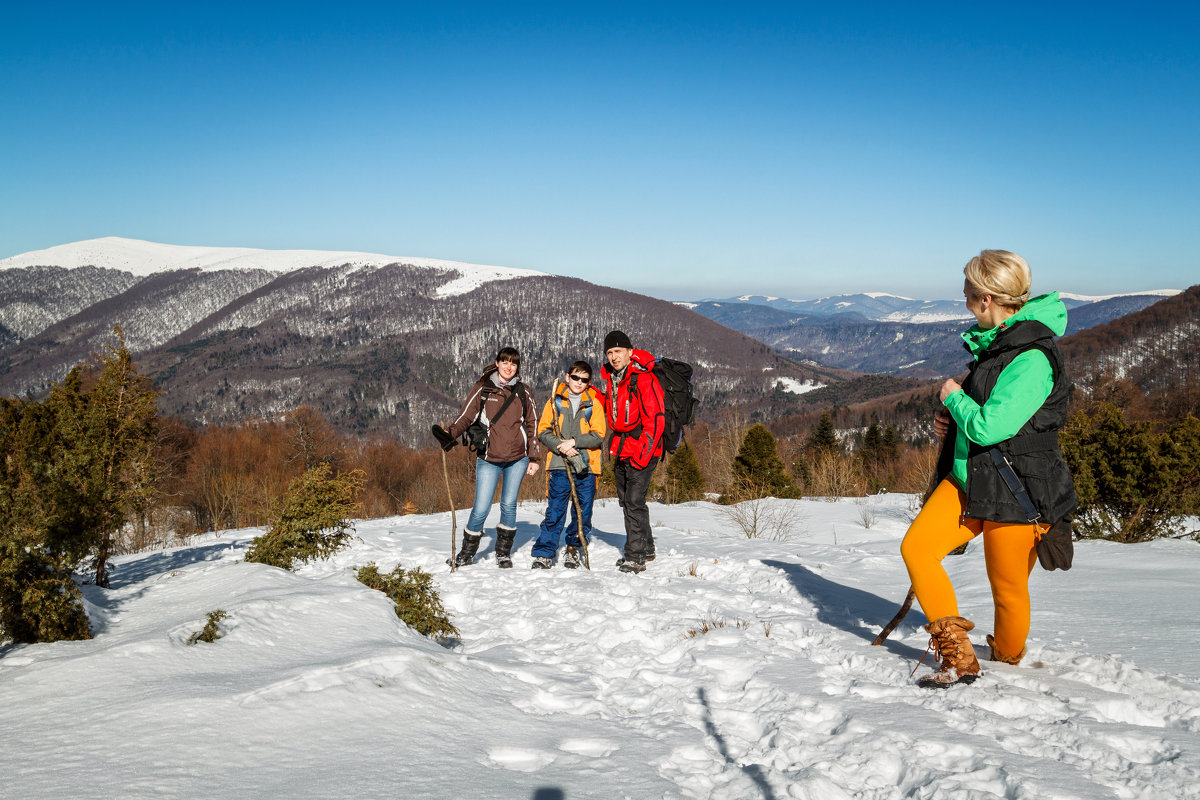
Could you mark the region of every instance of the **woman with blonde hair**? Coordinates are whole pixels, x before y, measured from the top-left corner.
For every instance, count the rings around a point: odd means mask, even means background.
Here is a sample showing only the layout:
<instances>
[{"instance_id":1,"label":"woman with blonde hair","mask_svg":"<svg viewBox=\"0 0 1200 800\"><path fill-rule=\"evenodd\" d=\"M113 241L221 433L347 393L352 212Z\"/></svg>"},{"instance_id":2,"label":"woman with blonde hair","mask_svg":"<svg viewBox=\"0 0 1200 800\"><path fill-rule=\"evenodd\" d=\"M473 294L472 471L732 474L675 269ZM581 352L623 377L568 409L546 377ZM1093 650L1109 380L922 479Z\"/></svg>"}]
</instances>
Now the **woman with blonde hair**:
<instances>
[{"instance_id":1,"label":"woman with blonde hair","mask_svg":"<svg viewBox=\"0 0 1200 800\"><path fill-rule=\"evenodd\" d=\"M982 534L987 573L994 601L994 635L986 636L991 660L1017 665L1024 656L1030 624L1029 575L1036 560L1035 544L1051 525L1068 517L1077 505L1074 486L1057 443L1057 432L1065 425L1070 384L1054 337L1064 334L1067 312L1056 292L1029 299L1031 272L1024 258L1004 250L984 250L964 267L966 306L978 322L961 336L973 359L963 383L950 378L941 387L933 431L944 439L938 484L904 537L901 550L918 601L930 622L925 626L941 661L937 671L918 680L921 687L938 688L975 681L981 671L968 635L975 624L960 615L953 587L941 563L944 555ZM1015 475L1021 488L1014 491L1008 479Z\"/></svg>"}]
</instances>

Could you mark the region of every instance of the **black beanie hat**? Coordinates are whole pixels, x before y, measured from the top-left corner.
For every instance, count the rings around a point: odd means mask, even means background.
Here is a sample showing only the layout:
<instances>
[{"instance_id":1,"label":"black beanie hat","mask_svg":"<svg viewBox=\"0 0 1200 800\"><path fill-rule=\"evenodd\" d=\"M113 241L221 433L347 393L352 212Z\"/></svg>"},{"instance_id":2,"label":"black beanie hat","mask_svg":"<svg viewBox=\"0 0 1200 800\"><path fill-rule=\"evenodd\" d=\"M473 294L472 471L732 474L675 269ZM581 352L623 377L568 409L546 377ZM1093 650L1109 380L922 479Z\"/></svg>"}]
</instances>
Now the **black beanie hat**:
<instances>
[{"instance_id":1,"label":"black beanie hat","mask_svg":"<svg viewBox=\"0 0 1200 800\"><path fill-rule=\"evenodd\" d=\"M614 330L607 334L604 340L604 345L603 350L606 352L615 347L619 347L629 349L633 349L632 343L627 335L623 332L619 330Z\"/></svg>"}]
</instances>

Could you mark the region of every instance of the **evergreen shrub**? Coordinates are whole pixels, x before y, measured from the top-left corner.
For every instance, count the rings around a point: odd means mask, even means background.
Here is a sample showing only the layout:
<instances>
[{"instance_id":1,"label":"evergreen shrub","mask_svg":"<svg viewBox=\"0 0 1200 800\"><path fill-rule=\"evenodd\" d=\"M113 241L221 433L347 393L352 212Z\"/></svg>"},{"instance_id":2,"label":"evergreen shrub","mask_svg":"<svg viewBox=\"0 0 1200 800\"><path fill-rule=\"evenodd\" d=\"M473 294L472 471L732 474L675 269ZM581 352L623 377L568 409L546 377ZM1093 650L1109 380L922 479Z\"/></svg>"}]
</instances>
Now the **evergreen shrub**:
<instances>
[{"instance_id":1,"label":"evergreen shrub","mask_svg":"<svg viewBox=\"0 0 1200 800\"><path fill-rule=\"evenodd\" d=\"M90 639L89 624L82 606L80 591L73 578L70 565L33 542L33 537L18 535L0 538L0 643L11 641L27 643Z\"/></svg>"},{"instance_id":2,"label":"evergreen shrub","mask_svg":"<svg viewBox=\"0 0 1200 800\"><path fill-rule=\"evenodd\" d=\"M390 574L381 574L373 562L357 570L357 579L368 587L382 592L393 600L396 615L407 625L419 633L444 643L450 641L459 635L459 631L449 620L431 575L418 567L406 570L398 563Z\"/></svg>"},{"instance_id":3,"label":"evergreen shrub","mask_svg":"<svg viewBox=\"0 0 1200 800\"><path fill-rule=\"evenodd\" d=\"M326 560L339 550L349 545L354 533L352 518L358 511L357 499L365 480L363 471L356 470L332 477L330 464L323 463L309 469L289 487L286 493L272 508L273 525L267 533L255 539L245 558L250 561L291 570L299 563L304 564L314 560Z\"/></svg>"},{"instance_id":4,"label":"evergreen shrub","mask_svg":"<svg viewBox=\"0 0 1200 800\"><path fill-rule=\"evenodd\" d=\"M219 627L220 621L228 617L228 613L221 609L218 609L208 613L206 623L201 630L193 633L189 638L187 644L192 646L198 642L211 643L222 637Z\"/></svg>"},{"instance_id":5,"label":"evergreen shrub","mask_svg":"<svg viewBox=\"0 0 1200 800\"><path fill-rule=\"evenodd\" d=\"M1190 415L1164 432L1155 432L1150 422L1129 422L1120 408L1106 401L1075 413L1059 436L1063 454L1073 477L1080 505L1074 528L1084 538L1101 538L1124 542L1138 542L1175 534L1182 528L1183 516L1200 512L1200 422Z\"/></svg>"}]
</instances>

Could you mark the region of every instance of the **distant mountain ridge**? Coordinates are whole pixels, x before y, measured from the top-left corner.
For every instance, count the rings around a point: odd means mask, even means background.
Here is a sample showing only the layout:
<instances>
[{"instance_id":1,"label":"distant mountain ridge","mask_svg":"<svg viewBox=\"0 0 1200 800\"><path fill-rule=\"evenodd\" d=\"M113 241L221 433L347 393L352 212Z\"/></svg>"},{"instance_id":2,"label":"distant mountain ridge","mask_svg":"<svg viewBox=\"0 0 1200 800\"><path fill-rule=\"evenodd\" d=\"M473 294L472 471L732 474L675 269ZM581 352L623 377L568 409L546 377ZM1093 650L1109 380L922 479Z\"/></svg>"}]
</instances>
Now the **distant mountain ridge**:
<instances>
[{"instance_id":1,"label":"distant mountain ridge","mask_svg":"<svg viewBox=\"0 0 1200 800\"><path fill-rule=\"evenodd\" d=\"M965 309L963 298L920 300L887 293L878 292L845 294L801 300L759 295L745 295L734 298L705 300L698 303L680 303L689 308L704 305L746 304L766 307L805 316L830 316L844 314L857 315L869 320L884 322L930 323L973 319ZM1163 289L1097 296L1059 291L1059 296L1069 310L1092 304L1118 299L1143 298L1146 305L1181 292L1177 289Z\"/></svg>"},{"instance_id":2,"label":"distant mountain ridge","mask_svg":"<svg viewBox=\"0 0 1200 800\"><path fill-rule=\"evenodd\" d=\"M811 316L828 316L844 314L857 315L870 320L900 322L938 322L968 318L961 300L919 300L886 293L856 293L802 300L756 295L745 295L735 298L707 300L702 303L715 305L746 304L766 307L798 315Z\"/></svg>"},{"instance_id":3,"label":"distant mountain ridge","mask_svg":"<svg viewBox=\"0 0 1200 800\"><path fill-rule=\"evenodd\" d=\"M961 301L914 300L886 293L833 296L805 302L749 295L729 300L682 304L693 311L775 347L792 358L809 359L852 371L922 378L960 373L966 361L959 334L974 322ZM1158 290L1149 292L1097 297L1065 293L1059 295L1069 310L1067 334L1103 324L1179 294L1179 290Z\"/></svg>"}]
</instances>

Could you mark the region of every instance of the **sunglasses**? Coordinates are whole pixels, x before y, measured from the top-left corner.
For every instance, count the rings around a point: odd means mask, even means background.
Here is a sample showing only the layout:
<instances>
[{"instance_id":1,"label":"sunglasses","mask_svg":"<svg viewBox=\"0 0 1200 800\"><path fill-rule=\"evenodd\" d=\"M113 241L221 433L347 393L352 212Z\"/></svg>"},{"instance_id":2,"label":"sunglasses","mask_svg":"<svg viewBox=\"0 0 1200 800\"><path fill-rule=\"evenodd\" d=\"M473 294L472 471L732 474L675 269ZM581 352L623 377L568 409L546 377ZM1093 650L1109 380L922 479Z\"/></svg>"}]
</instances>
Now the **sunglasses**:
<instances>
[{"instance_id":1,"label":"sunglasses","mask_svg":"<svg viewBox=\"0 0 1200 800\"><path fill-rule=\"evenodd\" d=\"M574 375L575 374L569 374L568 377L570 380L575 381L582 383L586 386L590 381L590 377Z\"/></svg>"}]
</instances>

